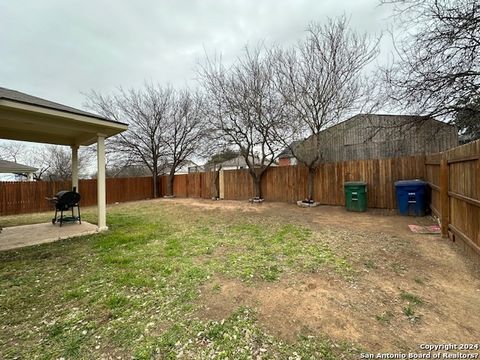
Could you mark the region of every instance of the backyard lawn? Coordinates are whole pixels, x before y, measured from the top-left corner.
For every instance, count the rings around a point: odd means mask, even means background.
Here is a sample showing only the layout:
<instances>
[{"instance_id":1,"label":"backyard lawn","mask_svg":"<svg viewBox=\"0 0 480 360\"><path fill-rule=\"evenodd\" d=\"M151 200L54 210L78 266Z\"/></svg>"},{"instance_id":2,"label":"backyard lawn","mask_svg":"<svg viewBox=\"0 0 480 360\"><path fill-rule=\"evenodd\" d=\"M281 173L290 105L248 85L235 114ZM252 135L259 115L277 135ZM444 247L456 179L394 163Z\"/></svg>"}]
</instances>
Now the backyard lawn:
<instances>
[{"instance_id":1,"label":"backyard lawn","mask_svg":"<svg viewBox=\"0 0 480 360\"><path fill-rule=\"evenodd\" d=\"M468 343L480 340L480 269L453 244L436 236L411 234L406 224L428 221L369 213L353 214L336 207L302 209L290 204L270 203L251 205L243 202L179 199L146 201L115 205L108 208L109 232L18 250L0 252L0 359L147 359L156 358L211 359L268 359L357 359L361 352L419 351L420 343ZM51 213L3 218L2 226L49 221ZM83 219L94 222L93 209L85 209Z\"/></svg>"}]
</instances>

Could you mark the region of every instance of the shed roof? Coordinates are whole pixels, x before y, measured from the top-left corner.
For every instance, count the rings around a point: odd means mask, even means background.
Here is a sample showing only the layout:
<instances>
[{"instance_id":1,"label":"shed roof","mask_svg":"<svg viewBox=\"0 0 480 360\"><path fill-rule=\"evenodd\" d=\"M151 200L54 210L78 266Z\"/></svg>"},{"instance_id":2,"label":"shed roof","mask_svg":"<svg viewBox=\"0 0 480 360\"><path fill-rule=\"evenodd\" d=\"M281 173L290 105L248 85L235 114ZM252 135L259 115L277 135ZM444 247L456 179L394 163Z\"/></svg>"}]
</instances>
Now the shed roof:
<instances>
[{"instance_id":1,"label":"shed roof","mask_svg":"<svg viewBox=\"0 0 480 360\"><path fill-rule=\"evenodd\" d=\"M29 166L10 161L0 159L0 173L32 173L37 171L39 169Z\"/></svg>"}]
</instances>

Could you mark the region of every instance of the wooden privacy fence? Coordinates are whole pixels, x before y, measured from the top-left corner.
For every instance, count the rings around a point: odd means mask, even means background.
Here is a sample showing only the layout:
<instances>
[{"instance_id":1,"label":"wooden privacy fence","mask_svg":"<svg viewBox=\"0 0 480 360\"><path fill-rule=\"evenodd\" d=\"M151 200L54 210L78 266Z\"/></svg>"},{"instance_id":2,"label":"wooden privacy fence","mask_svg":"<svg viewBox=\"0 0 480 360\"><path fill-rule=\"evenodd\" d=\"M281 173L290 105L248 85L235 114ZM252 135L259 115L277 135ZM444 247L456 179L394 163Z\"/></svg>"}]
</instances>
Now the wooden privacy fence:
<instances>
[{"instance_id":1,"label":"wooden privacy fence","mask_svg":"<svg viewBox=\"0 0 480 360\"><path fill-rule=\"evenodd\" d=\"M466 245L466 249L480 255L480 140L477 141L440 153L427 156L425 163L427 180L432 190L431 202L430 206L434 214L441 220L442 235L448 236L454 241L458 239Z\"/></svg>"},{"instance_id":2,"label":"wooden privacy fence","mask_svg":"<svg viewBox=\"0 0 480 360\"><path fill-rule=\"evenodd\" d=\"M394 181L404 179L425 178L424 156L398 158L351 161L324 164L317 171L314 183L315 199L322 204L333 205L343 205L345 201L344 197L343 182L361 180L368 183L368 207L391 209L396 207ZM50 196L61 190L70 189L71 185L70 181L50 182L8 182L0 183L0 215L6 215L50 210L51 206L44 198ZM262 187L264 198L269 201L293 202L305 198L307 191L307 169L301 166L289 166L285 167L275 167L268 169L262 181ZM107 203L123 202L153 198L153 182L151 177L133 177L129 178L107 178L106 191ZM178 197L202 198L208 199L215 195L216 174L211 172L175 175L174 194ZM229 170L223 172L224 199L237 200L245 200L253 196L253 183L247 170ZM79 191L82 196L81 205L86 206L96 205L97 191L96 179L79 180ZM158 184L159 195L164 196L166 192L168 176L160 176Z\"/></svg>"},{"instance_id":3,"label":"wooden privacy fence","mask_svg":"<svg viewBox=\"0 0 480 360\"><path fill-rule=\"evenodd\" d=\"M480 254L480 140L439 154L383 159L348 161L323 164L317 170L314 181L314 199L322 204L331 205L344 205L344 181L366 181L368 188L368 208L396 209L396 204L394 183L399 180L408 179L426 179L431 187L431 210L441 221L443 234L460 239L472 249ZM44 198L71 187L70 181L48 182L0 182L0 215L16 214L51 210L51 206ZM307 191L307 169L301 166L286 166L269 168L262 179L263 196L268 201L293 202L305 198ZM153 182L151 177L134 177L130 178L108 178L106 186L107 203L141 200L153 197ZM216 176L214 172L175 175L174 193L177 197L210 198L214 195ZM245 200L253 196L254 192L252 180L247 170L224 170L221 181L224 198L232 200ZM96 179L79 181L79 191L82 195L81 205L85 206L96 205L97 189ZM163 196L167 187L168 176L161 176L158 182L158 193Z\"/></svg>"},{"instance_id":4,"label":"wooden privacy fence","mask_svg":"<svg viewBox=\"0 0 480 360\"><path fill-rule=\"evenodd\" d=\"M398 158L349 161L323 164L317 170L314 182L314 199L324 205L345 205L344 182L349 181L367 181L367 195L368 207L372 208L395 209L396 205L394 182L399 180L425 178L424 155ZM295 202L305 198L307 194L307 168L300 166L283 166L268 169L262 180L262 187L263 197L267 200L272 201ZM252 197L254 192L252 180L247 170L230 170L224 172L224 199L243 200Z\"/></svg>"},{"instance_id":5,"label":"wooden privacy fence","mask_svg":"<svg viewBox=\"0 0 480 360\"><path fill-rule=\"evenodd\" d=\"M45 200L45 197L50 197L59 191L71 188L71 181L39 181L37 182L0 182L0 215L6 215L37 212L52 210L52 205ZM152 177L133 177L131 178L108 178L106 181L106 197L107 203L112 203L147 199L153 196ZM96 179L83 179L79 181L79 191L82 195L81 206L91 206L97 204L97 186Z\"/></svg>"},{"instance_id":6,"label":"wooden privacy fence","mask_svg":"<svg viewBox=\"0 0 480 360\"><path fill-rule=\"evenodd\" d=\"M352 181L361 180L367 182L368 190L368 207L373 208L395 209L396 205L394 182L398 180L408 179L425 178L425 156L412 156L398 158L349 161L324 164L320 166L316 173L314 184L315 200L326 205L344 205L345 201L343 185L345 181ZM307 168L300 166L284 166L280 167L273 167L267 170L262 180L262 187L263 197L268 201L294 202L305 198L307 193ZM174 194L178 197L204 198L208 199L215 195L214 190L215 173L211 172L175 175L174 186ZM246 200L252 197L254 193L252 178L246 169L223 171L223 192L225 200ZM168 177L163 175L160 179L160 196L166 195Z\"/></svg>"},{"instance_id":7,"label":"wooden privacy fence","mask_svg":"<svg viewBox=\"0 0 480 360\"><path fill-rule=\"evenodd\" d=\"M40 181L38 182L0 182L0 215L5 215L27 213L37 212L51 210L53 206L45 200L45 196L51 196L61 190L69 189L71 185L71 181Z\"/></svg>"},{"instance_id":8,"label":"wooden privacy fence","mask_svg":"<svg viewBox=\"0 0 480 360\"><path fill-rule=\"evenodd\" d=\"M214 184L215 178L215 172L199 172L197 173L175 175L173 190L175 196L180 197L200 198L209 199L215 196ZM160 189L159 194L162 196L166 195L168 176L161 176L159 182Z\"/></svg>"},{"instance_id":9,"label":"wooden privacy fence","mask_svg":"<svg viewBox=\"0 0 480 360\"><path fill-rule=\"evenodd\" d=\"M331 205L344 205L344 181L366 181L368 188L368 208L396 209L394 181L406 179L426 179L431 187L430 206L434 215L440 219L444 236L449 235L453 240L459 239L471 249L480 255L480 140L439 154L383 159L348 161L323 164L317 170L314 181L314 199L322 204ZM44 198L71 187L71 181L41 182L0 182L0 215L16 214L51 210L51 206ZM262 189L264 198L269 201L293 202L305 198L307 191L307 169L301 166L287 166L269 168L262 179ZM111 203L147 199L153 197L153 182L151 177L134 177L130 178L107 178L106 191L107 203ZM174 194L178 197L209 198L215 195L216 174L212 172L175 175ZM245 200L253 196L254 192L252 180L247 170L230 170L222 172L221 178L222 190L225 199L236 200ZM96 205L97 189L96 179L79 181L79 191L82 195L81 205L85 206ZM163 175L158 182L158 192L161 196L165 195L168 177Z\"/></svg>"}]
</instances>

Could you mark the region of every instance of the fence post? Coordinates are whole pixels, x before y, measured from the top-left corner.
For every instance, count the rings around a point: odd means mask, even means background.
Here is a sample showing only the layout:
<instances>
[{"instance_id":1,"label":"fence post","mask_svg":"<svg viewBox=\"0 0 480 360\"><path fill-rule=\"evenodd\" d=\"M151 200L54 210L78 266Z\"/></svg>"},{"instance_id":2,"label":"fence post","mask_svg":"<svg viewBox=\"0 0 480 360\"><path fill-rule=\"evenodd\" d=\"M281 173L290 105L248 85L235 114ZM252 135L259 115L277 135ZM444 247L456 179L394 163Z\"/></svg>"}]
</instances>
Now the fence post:
<instances>
[{"instance_id":1,"label":"fence post","mask_svg":"<svg viewBox=\"0 0 480 360\"><path fill-rule=\"evenodd\" d=\"M447 158L446 153L442 153L440 164L440 210L441 232L443 238L448 237L449 213L450 208L449 203L449 197L448 193L449 189L449 171L448 162Z\"/></svg>"},{"instance_id":2,"label":"fence post","mask_svg":"<svg viewBox=\"0 0 480 360\"><path fill-rule=\"evenodd\" d=\"M223 169L219 171L219 197L220 199L224 199L225 198L224 175L224 171Z\"/></svg>"}]
</instances>

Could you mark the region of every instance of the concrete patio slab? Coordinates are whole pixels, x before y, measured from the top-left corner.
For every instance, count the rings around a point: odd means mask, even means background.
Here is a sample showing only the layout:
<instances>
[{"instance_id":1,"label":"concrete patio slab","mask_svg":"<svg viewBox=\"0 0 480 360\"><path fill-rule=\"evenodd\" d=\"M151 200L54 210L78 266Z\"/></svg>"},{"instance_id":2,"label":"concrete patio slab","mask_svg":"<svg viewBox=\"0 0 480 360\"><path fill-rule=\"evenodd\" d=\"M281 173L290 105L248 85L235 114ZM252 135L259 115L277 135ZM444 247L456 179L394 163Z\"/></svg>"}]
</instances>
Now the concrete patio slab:
<instances>
[{"instance_id":1,"label":"concrete patio slab","mask_svg":"<svg viewBox=\"0 0 480 360\"><path fill-rule=\"evenodd\" d=\"M82 221L82 224L74 223L69 223L63 224L61 228L58 224L54 225L51 223L45 223L10 227L4 228L0 234L0 251L8 250L18 248L52 242L64 239L97 233L98 229L97 225Z\"/></svg>"}]
</instances>

